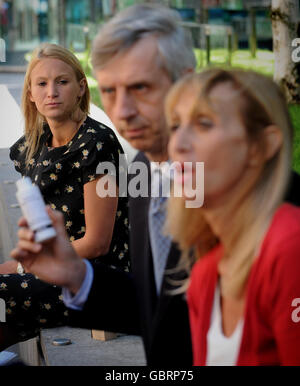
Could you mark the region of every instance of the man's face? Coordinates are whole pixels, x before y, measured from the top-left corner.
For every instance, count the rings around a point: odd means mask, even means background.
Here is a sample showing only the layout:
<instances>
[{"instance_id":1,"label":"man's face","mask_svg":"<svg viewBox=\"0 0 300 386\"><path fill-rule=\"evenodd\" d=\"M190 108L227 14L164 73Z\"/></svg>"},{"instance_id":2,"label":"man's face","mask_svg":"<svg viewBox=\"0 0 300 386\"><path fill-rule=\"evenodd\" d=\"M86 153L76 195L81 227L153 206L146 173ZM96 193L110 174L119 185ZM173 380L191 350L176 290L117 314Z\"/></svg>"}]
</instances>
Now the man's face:
<instances>
[{"instance_id":1,"label":"man's face","mask_svg":"<svg viewBox=\"0 0 300 386\"><path fill-rule=\"evenodd\" d=\"M169 89L172 84L170 77L161 65L162 60L158 54L156 38L148 37L140 40L128 50L116 56L112 59L102 68L96 72L96 76L104 109L121 135L135 148L146 153L149 158L153 160L158 160L166 159L167 155L167 151L168 133L164 117L164 98Z\"/></svg>"}]
</instances>

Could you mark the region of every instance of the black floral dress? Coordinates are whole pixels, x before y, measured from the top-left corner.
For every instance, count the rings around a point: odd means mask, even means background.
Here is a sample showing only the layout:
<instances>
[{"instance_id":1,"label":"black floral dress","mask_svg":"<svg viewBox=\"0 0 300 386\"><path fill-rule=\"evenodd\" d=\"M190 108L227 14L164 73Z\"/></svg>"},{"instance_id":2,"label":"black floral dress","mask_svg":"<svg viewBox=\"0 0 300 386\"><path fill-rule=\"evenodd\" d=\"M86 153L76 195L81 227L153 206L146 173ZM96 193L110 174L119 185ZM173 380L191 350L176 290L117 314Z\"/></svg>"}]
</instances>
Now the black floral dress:
<instances>
[{"instance_id":1,"label":"black floral dress","mask_svg":"<svg viewBox=\"0 0 300 386\"><path fill-rule=\"evenodd\" d=\"M65 146L53 148L47 147L52 135L49 127L45 125L38 150L29 163L29 167L25 167L25 156L26 144L24 136L11 147L10 156L14 163L16 170L24 176L29 176L34 184L38 185L46 202L54 209L61 211L64 215L65 225L70 241L83 237L85 233L84 203L83 190L84 185L97 177L100 163L109 162L115 166L116 171L120 170L119 155L123 153L122 147L111 129L88 116L71 141ZM12 274L8 275L0 275L0 297L6 301L7 324L18 333L20 340L28 339L36 335L42 327L46 328L68 324L68 311L62 300L61 288L47 284L30 274ZM112 239L108 253L90 261L92 264L103 263L127 271L129 270L128 233L129 229L127 197L119 197Z\"/></svg>"}]
</instances>

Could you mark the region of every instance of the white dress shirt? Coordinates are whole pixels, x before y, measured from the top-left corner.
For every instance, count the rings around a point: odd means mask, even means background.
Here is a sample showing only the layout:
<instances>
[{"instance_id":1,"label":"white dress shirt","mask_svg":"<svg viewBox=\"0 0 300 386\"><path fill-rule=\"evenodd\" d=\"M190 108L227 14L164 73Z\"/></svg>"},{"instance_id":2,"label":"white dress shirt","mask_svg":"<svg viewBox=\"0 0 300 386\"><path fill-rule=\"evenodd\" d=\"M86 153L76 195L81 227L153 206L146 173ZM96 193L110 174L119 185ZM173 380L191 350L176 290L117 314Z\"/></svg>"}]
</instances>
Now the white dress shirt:
<instances>
[{"instance_id":1,"label":"white dress shirt","mask_svg":"<svg viewBox=\"0 0 300 386\"><path fill-rule=\"evenodd\" d=\"M66 307L70 308L74 310L82 310L85 303L89 295L90 290L93 282L94 276L93 270L92 266L88 260L84 259L83 260L86 265L86 274L83 282L81 287L75 296L73 296L69 290L65 288L62 289L63 301L66 306Z\"/></svg>"}]
</instances>

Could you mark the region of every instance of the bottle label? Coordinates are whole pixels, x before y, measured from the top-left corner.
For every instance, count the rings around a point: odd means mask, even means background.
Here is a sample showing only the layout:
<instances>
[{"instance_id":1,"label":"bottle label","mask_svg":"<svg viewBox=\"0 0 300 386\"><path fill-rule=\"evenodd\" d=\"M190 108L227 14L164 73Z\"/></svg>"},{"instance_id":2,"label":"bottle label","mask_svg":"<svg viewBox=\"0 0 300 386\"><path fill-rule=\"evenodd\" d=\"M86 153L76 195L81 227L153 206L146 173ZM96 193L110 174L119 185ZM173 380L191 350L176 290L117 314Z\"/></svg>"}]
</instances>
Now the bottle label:
<instances>
[{"instance_id":1,"label":"bottle label","mask_svg":"<svg viewBox=\"0 0 300 386\"><path fill-rule=\"evenodd\" d=\"M45 209L45 205L42 197L38 188L33 186L34 189L27 190L26 192L17 192L17 197L21 207L22 212L27 221L29 226L31 230L35 231L39 229L43 228L49 225L51 225L51 221Z\"/></svg>"}]
</instances>

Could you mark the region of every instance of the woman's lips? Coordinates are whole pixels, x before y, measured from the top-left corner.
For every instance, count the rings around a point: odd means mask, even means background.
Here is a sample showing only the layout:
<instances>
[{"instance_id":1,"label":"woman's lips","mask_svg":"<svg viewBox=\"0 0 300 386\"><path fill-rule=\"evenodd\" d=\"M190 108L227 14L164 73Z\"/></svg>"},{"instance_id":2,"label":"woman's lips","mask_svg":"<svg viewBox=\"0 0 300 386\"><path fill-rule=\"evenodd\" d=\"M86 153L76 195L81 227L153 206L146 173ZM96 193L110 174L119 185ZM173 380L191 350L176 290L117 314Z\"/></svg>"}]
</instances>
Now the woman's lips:
<instances>
[{"instance_id":1,"label":"woman's lips","mask_svg":"<svg viewBox=\"0 0 300 386\"><path fill-rule=\"evenodd\" d=\"M58 103L56 102L54 103L50 103L46 104L46 106L53 107L55 107L61 104L62 103Z\"/></svg>"},{"instance_id":2,"label":"woman's lips","mask_svg":"<svg viewBox=\"0 0 300 386\"><path fill-rule=\"evenodd\" d=\"M195 171L192 162L186 162L182 163L177 163L175 164L174 173L174 182L179 184L183 184L188 181L189 181L193 178Z\"/></svg>"}]
</instances>

